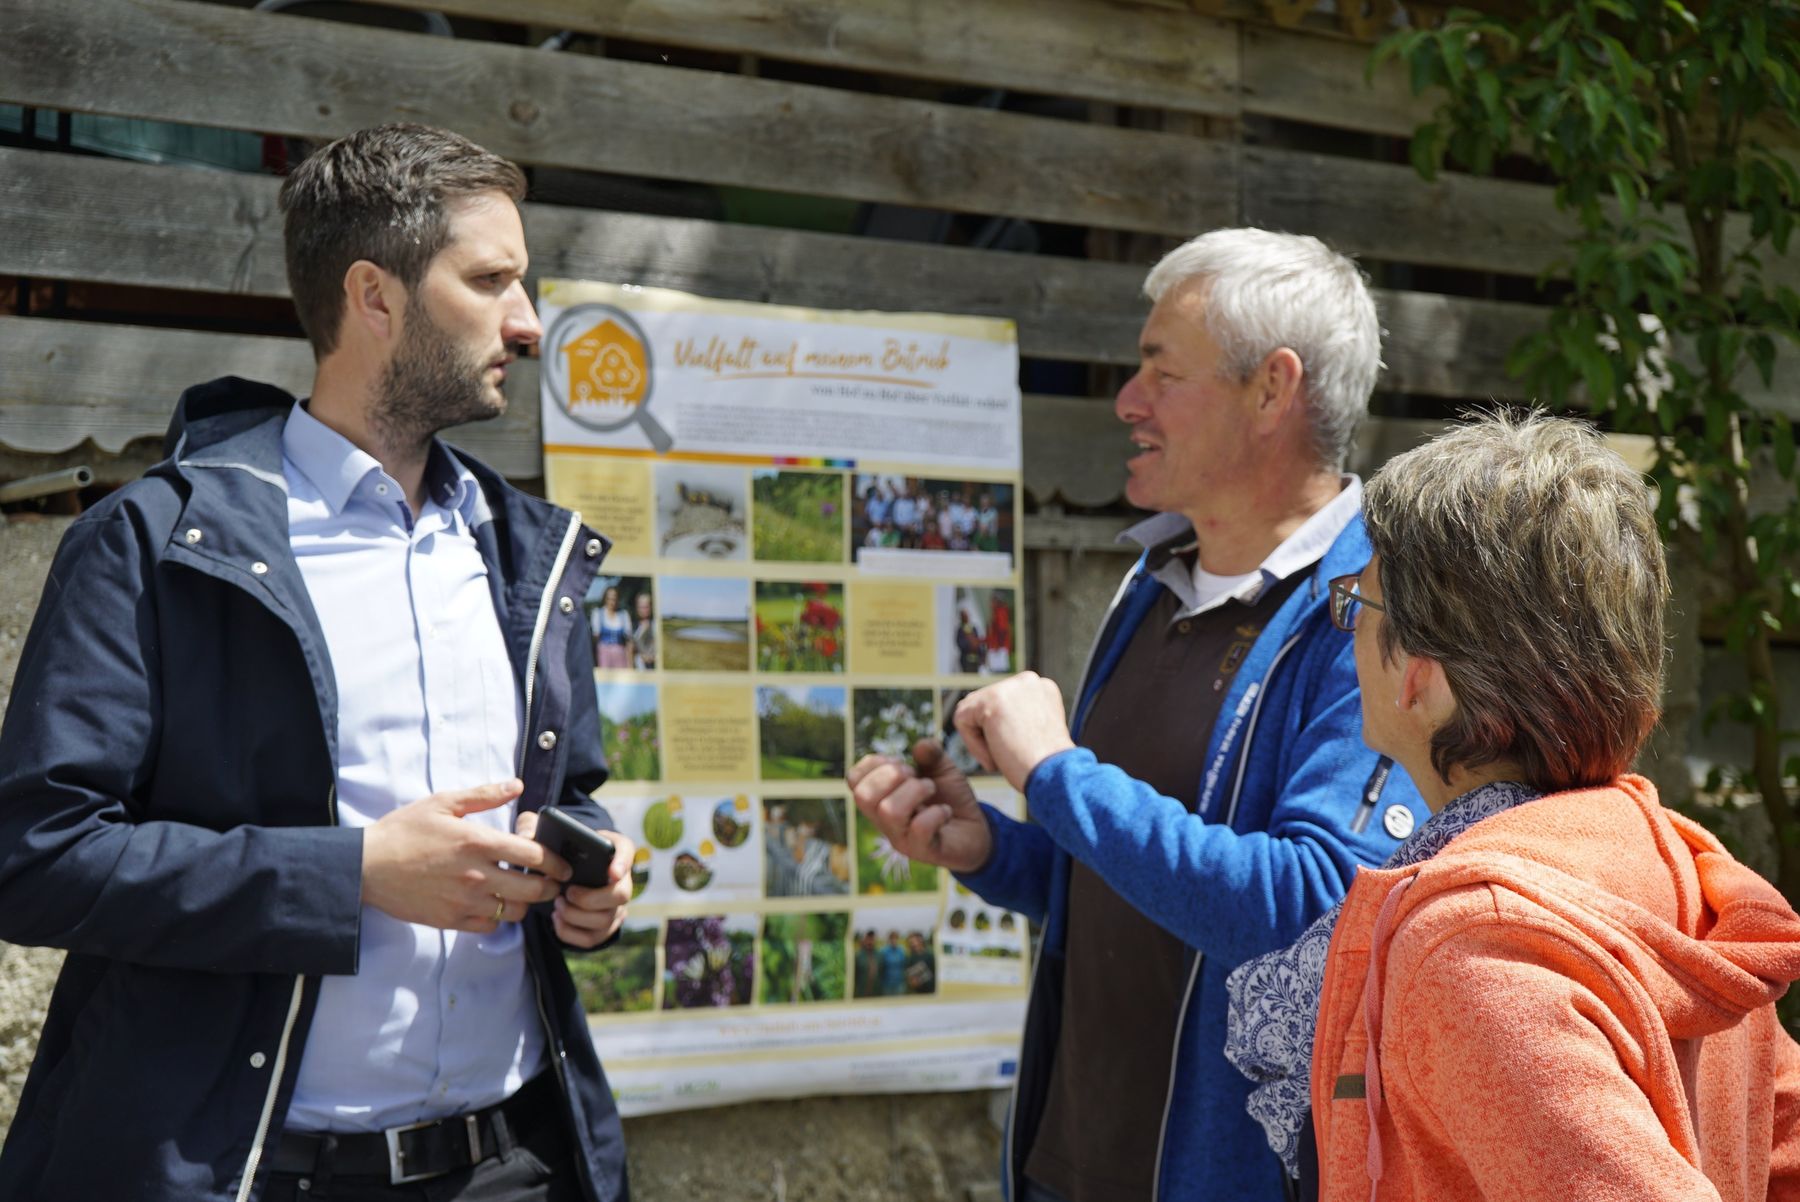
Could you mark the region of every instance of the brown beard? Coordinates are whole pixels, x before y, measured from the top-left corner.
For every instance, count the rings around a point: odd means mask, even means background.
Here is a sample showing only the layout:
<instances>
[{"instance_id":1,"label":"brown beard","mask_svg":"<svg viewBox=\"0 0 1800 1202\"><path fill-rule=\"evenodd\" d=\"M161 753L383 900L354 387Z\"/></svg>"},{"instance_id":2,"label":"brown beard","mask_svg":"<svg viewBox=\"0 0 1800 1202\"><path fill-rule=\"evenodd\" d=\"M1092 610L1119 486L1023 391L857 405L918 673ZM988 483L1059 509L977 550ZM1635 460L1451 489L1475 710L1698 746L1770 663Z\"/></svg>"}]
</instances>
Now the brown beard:
<instances>
[{"instance_id":1,"label":"brown beard","mask_svg":"<svg viewBox=\"0 0 1800 1202\"><path fill-rule=\"evenodd\" d=\"M379 383L369 420L374 433L385 445L396 451L418 451L441 429L467 422L492 419L504 411L504 399L497 407L487 399L483 377L489 365L464 352L426 310L422 298L415 294L403 336Z\"/></svg>"}]
</instances>

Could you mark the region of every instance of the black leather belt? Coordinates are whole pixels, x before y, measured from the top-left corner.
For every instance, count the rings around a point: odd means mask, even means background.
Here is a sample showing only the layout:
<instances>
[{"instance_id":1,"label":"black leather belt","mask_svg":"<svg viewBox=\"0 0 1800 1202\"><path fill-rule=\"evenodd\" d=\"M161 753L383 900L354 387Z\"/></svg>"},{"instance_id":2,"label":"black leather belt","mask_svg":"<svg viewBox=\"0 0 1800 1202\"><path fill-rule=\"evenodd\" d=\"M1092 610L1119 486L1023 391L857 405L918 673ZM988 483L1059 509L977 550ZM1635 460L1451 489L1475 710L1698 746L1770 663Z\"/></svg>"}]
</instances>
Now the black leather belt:
<instances>
[{"instance_id":1,"label":"black leather belt","mask_svg":"<svg viewBox=\"0 0 1800 1202\"><path fill-rule=\"evenodd\" d=\"M315 1133L283 1131L271 1152L267 1166L273 1172L323 1177L344 1176L384 1176L392 1185L422 1180L469 1168L511 1149L524 1135L544 1123L560 1123L553 1072L544 1071L499 1104L465 1114L366 1133Z\"/></svg>"}]
</instances>

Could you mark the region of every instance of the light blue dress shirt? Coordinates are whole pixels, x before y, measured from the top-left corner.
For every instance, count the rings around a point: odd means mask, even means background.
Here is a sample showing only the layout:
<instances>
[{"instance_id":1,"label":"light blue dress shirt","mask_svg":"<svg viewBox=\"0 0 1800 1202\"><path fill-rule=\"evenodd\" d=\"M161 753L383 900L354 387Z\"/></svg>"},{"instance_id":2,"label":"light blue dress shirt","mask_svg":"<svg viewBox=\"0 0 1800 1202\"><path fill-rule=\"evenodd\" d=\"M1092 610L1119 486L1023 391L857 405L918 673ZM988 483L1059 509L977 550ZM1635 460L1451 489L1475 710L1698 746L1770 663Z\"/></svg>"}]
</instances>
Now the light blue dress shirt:
<instances>
[{"instance_id":1,"label":"light blue dress shirt","mask_svg":"<svg viewBox=\"0 0 1800 1202\"><path fill-rule=\"evenodd\" d=\"M376 460L296 404L284 428L284 457L290 541L329 648L338 694L337 806L341 825L362 828L416 798L515 777L522 703L490 592L487 568L471 531L487 517L479 486L468 472L436 448L427 469L428 500L415 519L401 489ZM369 1131L478 1109L508 1096L543 1065L544 1041L518 924L504 923L491 935L451 932L404 922L364 905L357 974L323 978L286 1125L293 1130ZM462 819L510 832L516 812L512 804Z\"/></svg>"}]
</instances>

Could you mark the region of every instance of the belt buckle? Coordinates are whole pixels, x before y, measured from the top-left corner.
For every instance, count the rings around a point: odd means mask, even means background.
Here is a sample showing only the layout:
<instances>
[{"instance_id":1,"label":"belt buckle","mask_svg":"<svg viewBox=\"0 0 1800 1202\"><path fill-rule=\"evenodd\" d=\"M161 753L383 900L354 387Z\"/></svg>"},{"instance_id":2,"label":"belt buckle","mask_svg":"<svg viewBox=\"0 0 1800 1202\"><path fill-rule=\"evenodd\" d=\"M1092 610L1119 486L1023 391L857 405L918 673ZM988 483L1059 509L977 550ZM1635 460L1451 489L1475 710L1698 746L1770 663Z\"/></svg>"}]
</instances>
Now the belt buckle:
<instances>
[{"instance_id":1,"label":"belt buckle","mask_svg":"<svg viewBox=\"0 0 1800 1202\"><path fill-rule=\"evenodd\" d=\"M443 1175L446 1170L430 1171L409 1174L405 1172L402 1163L404 1156L400 1142L401 1136L412 1131L436 1125L439 1120L426 1120L402 1126L386 1128L383 1133L388 1151L388 1165L390 1173L390 1184L397 1185L419 1181Z\"/></svg>"}]
</instances>

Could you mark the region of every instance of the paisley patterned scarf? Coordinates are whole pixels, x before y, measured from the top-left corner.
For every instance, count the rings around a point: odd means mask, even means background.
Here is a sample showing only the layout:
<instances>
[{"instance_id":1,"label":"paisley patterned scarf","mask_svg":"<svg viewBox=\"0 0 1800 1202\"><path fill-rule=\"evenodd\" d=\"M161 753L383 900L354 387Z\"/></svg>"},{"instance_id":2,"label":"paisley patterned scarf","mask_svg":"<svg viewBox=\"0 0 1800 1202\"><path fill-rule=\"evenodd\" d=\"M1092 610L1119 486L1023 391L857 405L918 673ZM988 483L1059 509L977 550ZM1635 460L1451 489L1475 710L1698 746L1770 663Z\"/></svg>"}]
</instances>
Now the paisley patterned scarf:
<instances>
[{"instance_id":1,"label":"paisley patterned scarf","mask_svg":"<svg viewBox=\"0 0 1800 1202\"><path fill-rule=\"evenodd\" d=\"M1309 1082L1315 1027L1329 945L1342 902L1313 923L1294 944L1243 963L1228 976L1228 1030L1224 1052L1229 1061L1256 1085L1247 1101L1248 1112L1262 1124L1270 1147L1280 1156L1290 1177L1298 1177L1299 1140L1310 1105ZM1395 869L1429 859L1456 837L1483 819L1540 797L1538 792L1522 784L1503 782L1484 785L1460 796L1428 820L1400 845L1383 867Z\"/></svg>"}]
</instances>

